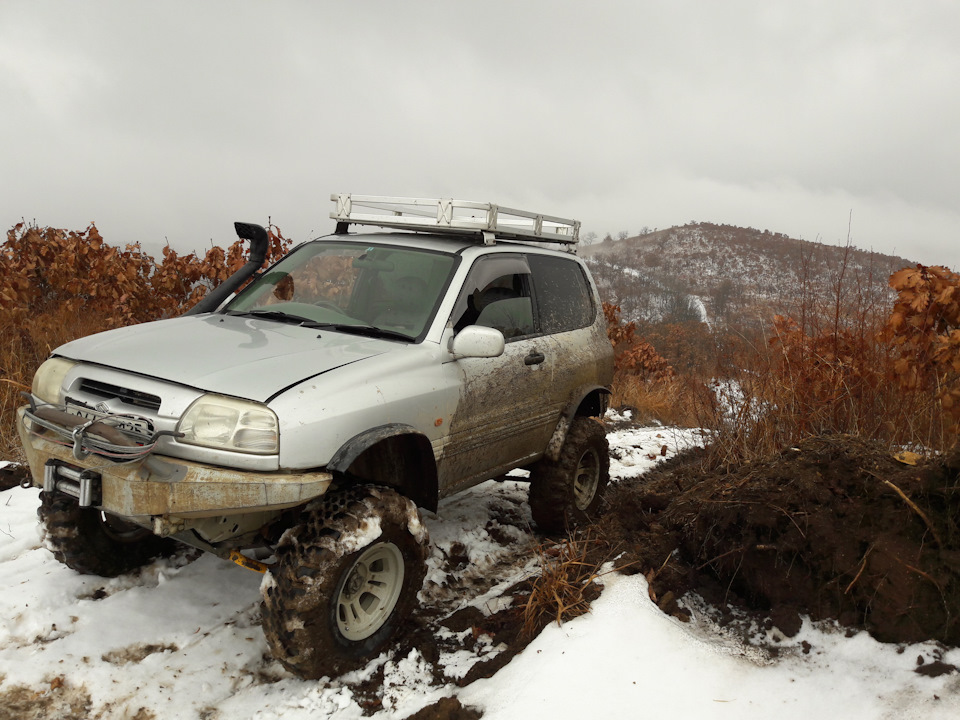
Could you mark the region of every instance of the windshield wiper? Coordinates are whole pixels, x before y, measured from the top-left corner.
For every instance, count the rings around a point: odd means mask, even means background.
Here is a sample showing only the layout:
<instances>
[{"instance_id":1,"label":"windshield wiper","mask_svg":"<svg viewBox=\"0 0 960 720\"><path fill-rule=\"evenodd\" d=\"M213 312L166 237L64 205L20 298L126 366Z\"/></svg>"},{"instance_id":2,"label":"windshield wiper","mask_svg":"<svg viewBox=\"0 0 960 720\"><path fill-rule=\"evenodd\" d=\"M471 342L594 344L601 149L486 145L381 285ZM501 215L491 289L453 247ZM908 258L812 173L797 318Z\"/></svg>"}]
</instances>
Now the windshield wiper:
<instances>
[{"instance_id":1,"label":"windshield wiper","mask_svg":"<svg viewBox=\"0 0 960 720\"><path fill-rule=\"evenodd\" d=\"M311 329L323 329L384 339L394 339L408 342L415 339L406 334L369 325L319 322L297 315L281 311L269 310L255 310L240 312L228 312L229 315L244 317L252 317L292 324Z\"/></svg>"},{"instance_id":2,"label":"windshield wiper","mask_svg":"<svg viewBox=\"0 0 960 720\"><path fill-rule=\"evenodd\" d=\"M345 333L354 334L377 338L399 340L409 342L413 340L414 338L406 334L369 325L330 323L312 323L307 327L319 329L327 329Z\"/></svg>"},{"instance_id":3,"label":"windshield wiper","mask_svg":"<svg viewBox=\"0 0 960 720\"><path fill-rule=\"evenodd\" d=\"M255 311L236 312L228 312L229 315L244 317L252 317L305 326L306 327L313 327L318 324L310 319L297 315L281 311L267 310L253 310Z\"/></svg>"}]
</instances>

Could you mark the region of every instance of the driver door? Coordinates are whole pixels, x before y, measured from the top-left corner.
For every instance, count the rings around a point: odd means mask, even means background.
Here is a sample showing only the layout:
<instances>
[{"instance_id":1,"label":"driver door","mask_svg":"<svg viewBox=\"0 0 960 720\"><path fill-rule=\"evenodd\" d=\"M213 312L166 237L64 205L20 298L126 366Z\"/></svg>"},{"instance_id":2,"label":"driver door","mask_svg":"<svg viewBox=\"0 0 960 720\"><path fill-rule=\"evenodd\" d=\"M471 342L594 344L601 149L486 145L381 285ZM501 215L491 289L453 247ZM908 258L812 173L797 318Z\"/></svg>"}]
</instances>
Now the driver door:
<instances>
[{"instance_id":1,"label":"driver door","mask_svg":"<svg viewBox=\"0 0 960 720\"><path fill-rule=\"evenodd\" d=\"M543 451L559 420L563 398L555 397L553 378L557 358L548 338L538 332L529 266L524 256L510 254L479 259L468 277L451 318L455 333L469 325L493 327L504 333L505 349L501 356L494 358L464 358L450 361L460 376L461 393L456 411L451 421L448 439L438 466L441 495L446 495L537 459Z\"/></svg>"}]
</instances>

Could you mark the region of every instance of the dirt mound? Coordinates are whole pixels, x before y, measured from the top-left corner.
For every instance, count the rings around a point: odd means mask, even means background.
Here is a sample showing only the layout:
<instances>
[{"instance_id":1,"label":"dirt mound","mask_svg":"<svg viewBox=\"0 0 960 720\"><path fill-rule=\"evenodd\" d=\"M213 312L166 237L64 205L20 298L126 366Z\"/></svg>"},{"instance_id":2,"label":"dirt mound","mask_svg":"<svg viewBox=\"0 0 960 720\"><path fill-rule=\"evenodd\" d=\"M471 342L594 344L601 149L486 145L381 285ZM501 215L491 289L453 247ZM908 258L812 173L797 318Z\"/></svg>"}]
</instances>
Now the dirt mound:
<instances>
[{"instance_id":1,"label":"dirt mound","mask_svg":"<svg viewBox=\"0 0 960 720\"><path fill-rule=\"evenodd\" d=\"M916 467L897 461L882 447L848 435L813 438L764 462L749 464L729 473L706 471L699 455L678 457L640 478L622 483L611 491L610 508L604 527L608 541L627 550L622 560L649 576L652 594L665 611L682 614L674 599L692 590L720 608L734 606L765 614L788 636L800 628L799 613L819 619L836 619L846 626L865 629L882 642L915 642L930 639L960 646L960 452Z\"/></svg>"}]
</instances>

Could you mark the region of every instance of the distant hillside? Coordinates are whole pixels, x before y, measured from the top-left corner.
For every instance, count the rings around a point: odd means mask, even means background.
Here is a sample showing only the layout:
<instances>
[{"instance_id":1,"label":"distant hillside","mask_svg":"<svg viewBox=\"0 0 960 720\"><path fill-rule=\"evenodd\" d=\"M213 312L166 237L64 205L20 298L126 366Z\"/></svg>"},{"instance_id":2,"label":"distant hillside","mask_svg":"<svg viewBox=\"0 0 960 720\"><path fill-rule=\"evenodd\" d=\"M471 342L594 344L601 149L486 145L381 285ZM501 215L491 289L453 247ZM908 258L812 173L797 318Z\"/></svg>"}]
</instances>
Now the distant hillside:
<instances>
[{"instance_id":1,"label":"distant hillside","mask_svg":"<svg viewBox=\"0 0 960 720\"><path fill-rule=\"evenodd\" d=\"M634 237L582 247L579 254L588 262L605 299L620 305L625 319L650 322L699 320L711 324L753 325L766 323L774 313L796 315L805 299L807 307L834 305L838 285L845 305L855 311L871 307L889 307L894 295L887 282L891 273L916 263L906 259L862 250L793 239L779 233L708 223L694 223Z\"/></svg>"}]
</instances>

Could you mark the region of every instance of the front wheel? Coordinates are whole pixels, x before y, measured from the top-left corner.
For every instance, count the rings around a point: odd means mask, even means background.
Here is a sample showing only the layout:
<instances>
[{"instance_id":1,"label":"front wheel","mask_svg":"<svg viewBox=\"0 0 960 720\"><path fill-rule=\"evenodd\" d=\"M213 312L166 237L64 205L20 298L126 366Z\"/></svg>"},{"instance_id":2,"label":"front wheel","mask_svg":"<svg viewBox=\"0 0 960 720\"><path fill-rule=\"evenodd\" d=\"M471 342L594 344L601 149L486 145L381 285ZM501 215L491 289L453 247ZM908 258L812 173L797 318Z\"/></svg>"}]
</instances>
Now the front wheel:
<instances>
[{"instance_id":1,"label":"front wheel","mask_svg":"<svg viewBox=\"0 0 960 720\"><path fill-rule=\"evenodd\" d=\"M74 498L58 493L41 492L41 503L37 511L44 528L44 538L57 560L79 573L107 577L114 577L139 568L158 556L171 554L176 548L175 541L162 539L146 529L94 508L81 508Z\"/></svg>"},{"instance_id":2,"label":"front wheel","mask_svg":"<svg viewBox=\"0 0 960 720\"><path fill-rule=\"evenodd\" d=\"M599 513L603 493L609 481L609 449L604 428L598 421L577 415L573 420L558 459L554 461L545 458L537 462L531 469L529 504L534 521L544 533L559 533L577 525L592 521Z\"/></svg>"},{"instance_id":3,"label":"front wheel","mask_svg":"<svg viewBox=\"0 0 960 720\"><path fill-rule=\"evenodd\" d=\"M364 485L332 494L306 513L304 522L286 533L277 553L277 561L262 584L264 633L275 657L291 672L308 679L339 675L360 666L379 653L395 634L402 619L409 614L424 579L429 540L415 504L392 490Z\"/></svg>"}]
</instances>

